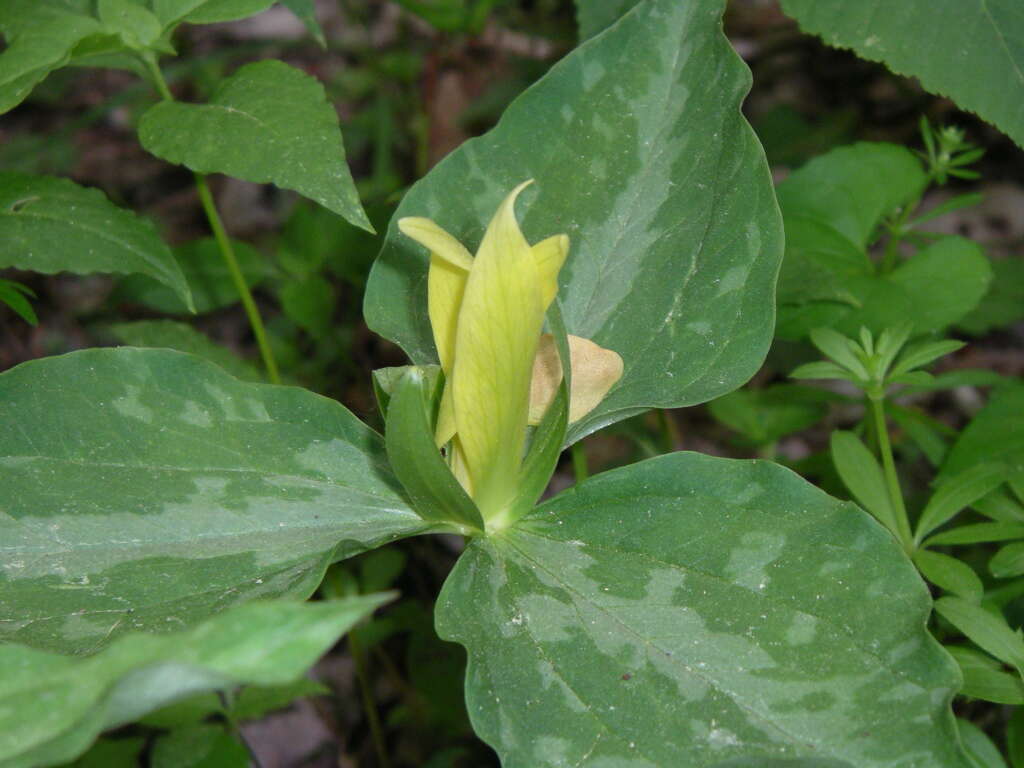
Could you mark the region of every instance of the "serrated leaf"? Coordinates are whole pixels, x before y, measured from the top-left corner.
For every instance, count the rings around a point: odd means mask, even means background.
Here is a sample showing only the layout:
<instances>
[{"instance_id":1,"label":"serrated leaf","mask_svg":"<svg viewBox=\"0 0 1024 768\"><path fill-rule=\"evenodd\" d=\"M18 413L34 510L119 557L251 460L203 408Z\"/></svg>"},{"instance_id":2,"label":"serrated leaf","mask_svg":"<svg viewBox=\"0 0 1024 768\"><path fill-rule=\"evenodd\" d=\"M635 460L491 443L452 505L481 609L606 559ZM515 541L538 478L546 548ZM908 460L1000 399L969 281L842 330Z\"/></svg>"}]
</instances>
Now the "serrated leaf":
<instances>
[{"instance_id":1,"label":"serrated leaf","mask_svg":"<svg viewBox=\"0 0 1024 768\"><path fill-rule=\"evenodd\" d=\"M59 0L5 0L0 7L0 29L8 45L0 54L0 115L16 106L51 72L67 63L75 46L85 38L102 33L102 24L90 14L86 6Z\"/></svg>"},{"instance_id":2,"label":"serrated leaf","mask_svg":"<svg viewBox=\"0 0 1024 768\"><path fill-rule=\"evenodd\" d=\"M211 238L202 238L173 248L175 259L181 268L192 294L196 312L205 313L236 303L241 299L215 240ZM129 276L119 283L114 299L137 301L161 312L172 314L181 314L188 311L180 298L165 286L145 276ZM232 247L242 273L250 288L255 288L269 275L266 260L260 252L242 241L232 241Z\"/></svg>"},{"instance_id":3,"label":"serrated leaf","mask_svg":"<svg viewBox=\"0 0 1024 768\"><path fill-rule=\"evenodd\" d=\"M925 89L949 97L964 109L975 112L1001 129L1024 148L1024 49L1020 44L1024 29L1024 21L1017 0L989 0L965 3L954 0L911 0L896 6L884 0L865 0L852 4L844 0L782 0L783 11L797 19L804 31L822 36L827 43L853 49L862 57L885 64L897 73L919 78Z\"/></svg>"},{"instance_id":4,"label":"serrated leaf","mask_svg":"<svg viewBox=\"0 0 1024 768\"><path fill-rule=\"evenodd\" d=\"M713 766L743 759L760 766L780 758L834 759L864 768L891 766L896 755L905 766L963 766L948 703L960 679L955 667L924 629L931 602L922 582L893 539L853 505L836 501L776 464L724 460L693 454L672 454L600 475L547 502L499 536L473 542L456 565L437 603L438 633L468 647L467 701L476 732L497 750L506 768L576 765Z\"/></svg>"},{"instance_id":5,"label":"serrated leaf","mask_svg":"<svg viewBox=\"0 0 1024 768\"><path fill-rule=\"evenodd\" d=\"M391 596L369 595L324 602L261 601L235 607L187 631L157 637L135 633L121 637L103 652L89 657L62 656L19 645L0 645L0 665L5 671L5 684L0 697L0 762L7 768L56 765L82 754L102 730L126 724L173 700L203 691L230 689L244 683L283 684L296 679L347 630Z\"/></svg>"},{"instance_id":6,"label":"serrated leaf","mask_svg":"<svg viewBox=\"0 0 1024 768\"><path fill-rule=\"evenodd\" d=\"M105 328L123 344L136 347L162 348L171 349L197 356L217 365L235 377L244 381L265 383L265 378L259 370L249 362L240 358L227 348L215 343L204 334L187 324L170 320L151 320L114 324Z\"/></svg>"},{"instance_id":7,"label":"serrated leaf","mask_svg":"<svg viewBox=\"0 0 1024 768\"><path fill-rule=\"evenodd\" d=\"M256 597L309 596L330 562L427 528L403 501L385 460L382 439L338 403L297 388L242 383L200 358L167 350L121 348L90 350L29 362L0 375L0 423L18 425L0 434L0 487L4 487L0 532L5 554L0 564L0 635L6 640L69 652L91 652L129 630L170 631Z\"/></svg>"},{"instance_id":8,"label":"serrated leaf","mask_svg":"<svg viewBox=\"0 0 1024 768\"><path fill-rule=\"evenodd\" d=\"M699 4L646 0L610 29L566 56L508 108L496 129L459 147L407 193L397 212L368 284L365 311L370 328L400 344L415 363L437 362L426 310L426 252L398 233L396 221L407 215L428 216L466 245L475 246L499 201L519 182L536 179L522 224L529 241L566 231L572 244L560 276L560 296L567 331L622 355L624 376L597 408L569 429L568 442L648 408L695 404L726 393L753 374L765 353L770 336L772 292L782 238L761 148L737 109L749 85L749 74L721 33L722 0Z\"/></svg>"},{"instance_id":9,"label":"serrated leaf","mask_svg":"<svg viewBox=\"0 0 1024 768\"><path fill-rule=\"evenodd\" d=\"M0 171L0 267L13 267L50 274L66 271L82 274L97 273L144 274L166 285L177 293L188 309L192 310L192 299L184 277L170 250L160 238L150 222L112 204L99 190L82 187L66 179Z\"/></svg>"},{"instance_id":10,"label":"serrated leaf","mask_svg":"<svg viewBox=\"0 0 1024 768\"><path fill-rule=\"evenodd\" d=\"M337 213L355 225L372 232L347 165L337 114L327 99L323 86L314 78L280 61L267 60L245 65L220 84L206 105L164 101L150 108L139 121L139 138L147 151L171 163L181 164L199 173L221 173L255 183L271 183L294 190Z\"/></svg>"},{"instance_id":11,"label":"serrated leaf","mask_svg":"<svg viewBox=\"0 0 1024 768\"><path fill-rule=\"evenodd\" d=\"M860 143L832 150L804 165L780 183L777 192L787 229L786 252L779 283L779 324L776 332L781 338L800 339L817 327L829 327L852 337L863 325L876 332L911 320L918 334L947 328L976 306L988 288L992 274L986 258L977 244L963 238L945 237L925 247L887 274L878 274L866 252L885 219L918 199L928 179L919 161L909 149L886 143Z\"/></svg>"}]
</instances>

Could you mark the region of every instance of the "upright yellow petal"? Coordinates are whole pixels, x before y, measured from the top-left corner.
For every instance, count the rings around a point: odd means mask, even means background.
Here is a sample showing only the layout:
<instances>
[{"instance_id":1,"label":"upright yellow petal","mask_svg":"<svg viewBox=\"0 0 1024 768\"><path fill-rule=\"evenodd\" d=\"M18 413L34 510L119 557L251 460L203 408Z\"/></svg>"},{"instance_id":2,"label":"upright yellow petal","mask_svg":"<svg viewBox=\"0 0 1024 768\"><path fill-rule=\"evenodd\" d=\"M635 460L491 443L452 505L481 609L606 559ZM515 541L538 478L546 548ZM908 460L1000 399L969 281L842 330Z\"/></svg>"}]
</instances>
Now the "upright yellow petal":
<instances>
[{"instance_id":1,"label":"upright yellow petal","mask_svg":"<svg viewBox=\"0 0 1024 768\"><path fill-rule=\"evenodd\" d=\"M557 294L558 288L558 274L568 254L570 242L568 236L562 234L552 236L535 244L532 249L539 275L542 288L542 302L546 310Z\"/></svg>"},{"instance_id":2,"label":"upright yellow petal","mask_svg":"<svg viewBox=\"0 0 1024 768\"><path fill-rule=\"evenodd\" d=\"M399 230L430 250L430 265L428 273L428 312L440 363L446 375L450 376L453 362L457 319L463 298L466 283L473 261L467 249L431 220L420 217L406 217L398 221Z\"/></svg>"},{"instance_id":3,"label":"upright yellow petal","mask_svg":"<svg viewBox=\"0 0 1024 768\"><path fill-rule=\"evenodd\" d=\"M456 331L455 364L451 381L457 433L473 490L473 497L486 519L501 515L515 495L527 423L531 374L545 312L537 262L518 225L514 210L515 200L528 181L512 191L498 209L483 238L466 285Z\"/></svg>"}]
</instances>

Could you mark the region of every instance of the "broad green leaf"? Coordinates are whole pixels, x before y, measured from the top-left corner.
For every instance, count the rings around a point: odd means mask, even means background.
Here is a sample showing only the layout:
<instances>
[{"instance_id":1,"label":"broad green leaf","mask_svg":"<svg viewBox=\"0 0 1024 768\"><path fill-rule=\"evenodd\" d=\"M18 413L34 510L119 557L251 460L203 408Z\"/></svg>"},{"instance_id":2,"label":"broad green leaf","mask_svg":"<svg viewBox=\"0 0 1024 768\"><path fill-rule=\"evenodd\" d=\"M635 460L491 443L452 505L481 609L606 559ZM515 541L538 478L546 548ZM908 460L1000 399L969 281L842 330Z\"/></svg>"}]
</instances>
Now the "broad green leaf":
<instances>
[{"instance_id":1,"label":"broad green leaf","mask_svg":"<svg viewBox=\"0 0 1024 768\"><path fill-rule=\"evenodd\" d=\"M965 752L972 761L975 768L1007 768L1006 764L1001 755L998 748L990 739L987 734L971 722L962 718L957 718L957 724Z\"/></svg>"},{"instance_id":2,"label":"broad green leaf","mask_svg":"<svg viewBox=\"0 0 1024 768\"><path fill-rule=\"evenodd\" d=\"M959 597L943 597L935 602L935 611L949 622L979 647L1002 661L1015 667L1020 673L1024 666L1024 642L1019 631L1012 630L1003 616Z\"/></svg>"},{"instance_id":3,"label":"broad green leaf","mask_svg":"<svg viewBox=\"0 0 1024 768\"><path fill-rule=\"evenodd\" d=\"M0 564L0 638L44 648L78 653L96 650L127 630L172 631L255 597L309 596L330 562L425 529L425 524L406 506L387 467L381 438L337 403L297 388L244 383L199 358L167 350L121 348L90 350L29 362L0 375L0 423L11 426L0 433L0 536L5 552Z\"/></svg>"},{"instance_id":4,"label":"broad green leaf","mask_svg":"<svg viewBox=\"0 0 1024 768\"><path fill-rule=\"evenodd\" d=\"M153 11L167 29L183 21L197 24L216 23L235 20L248 17L264 11L271 6L274 0L150 0Z\"/></svg>"},{"instance_id":5,"label":"broad green leaf","mask_svg":"<svg viewBox=\"0 0 1024 768\"><path fill-rule=\"evenodd\" d=\"M199 724L178 729L162 736L154 742L149 765L153 768L250 768L250 753L222 724Z\"/></svg>"},{"instance_id":6,"label":"broad green leaf","mask_svg":"<svg viewBox=\"0 0 1024 768\"><path fill-rule=\"evenodd\" d=\"M709 411L715 419L741 434L748 440L757 445L765 445L815 424L827 414L829 401L840 398L829 391L794 385L778 385L762 389L741 389L714 400L709 405Z\"/></svg>"},{"instance_id":7,"label":"broad green leaf","mask_svg":"<svg viewBox=\"0 0 1024 768\"><path fill-rule=\"evenodd\" d=\"M192 294L196 312L203 313L234 304L241 299L215 240L211 238L202 238L173 248L175 259L181 268ZM181 299L164 285L142 275L133 275L122 280L117 289L115 299L137 301L159 311L171 314L181 314L187 311ZM233 241L232 246L240 268L250 288L258 286L269 275L266 260L256 249L240 241Z\"/></svg>"},{"instance_id":8,"label":"broad green leaf","mask_svg":"<svg viewBox=\"0 0 1024 768\"><path fill-rule=\"evenodd\" d=\"M326 336L331 330L336 301L335 291L331 283L321 275L314 274L306 277L288 280L281 289L280 298L283 311L287 317L316 338Z\"/></svg>"},{"instance_id":9,"label":"broad green leaf","mask_svg":"<svg viewBox=\"0 0 1024 768\"><path fill-rule=\"evenodd\" d=\"M0 115L18 105L50 72L63 66L70 60L73 48L82 40L102 33L104 25L90 13L88 4L83 2L55 0L5 0L0 6L0 32L8 44L0 54Z\"/></svg>"},{"instance_id":10,"label":"broad green leaf","mask_svg":"<svg viewBox=\"0 0 1024 768\"><path fill-rule=\"evenodd\" d=\"M970 647L949 646L945 648L959 664L964 680L959 694L972 698L976 698L1003 704L1018 705L1024 704L1024 685L1019 674L1005 672L1002 664L991 657Z\"/></svg>"},{"instance_id":11,"label":"broad green leaf","mask_svg":"<svg viewBox=\"0 0 1024 768\"><path fill-rule=\"evenodd\" d=\"M955 558L941 553L919 550L913 556L914 562L926 579L940 588L972 602L979 603L985 590L981 580L970 566Z\"/></svg>"},{"instance_id":12,"label":"broad green leaf","mask_svg":"<svg viewBox=\"0 0 1024 768\"><path fill-rule=\"evenodd\" d=\"M851 432L835 431L831 435L830 445L833 463L841 479L854 498L868 511L872 514L895 535L899 536L896 516L888 492L882 469L877 460L859 438Z\"/></svg>"},{"instance_id":13,"label":"broad green leaf","mask_svg":"<svg viewBox=\"0 0 1024 768\"><path fill-rule=\"evenodd\" d=\"M722 0L699 3L645 0L613 27L566 56L509 107L495 129L455 150L407 193L395 215L368 285L364 312L370 327L401 345L416 364L436 362L426 303L427 252L399 233L396 221L405 216L429 216L473 251L497 205L515 185L531 177L537 182L523 194L523 229L530 243L564 231L571 240L570 254L560 273L560 297L567 332L617 352L624 359L624 376L595 410L569 428L568 442L648 408L682 406L709 400L733 389L753 374L766 352L772 325L773 286L781 247L781 232L762 151L738 109L751 77L721 32Z\"/></svg>"},{"instance_id":14,"label":"broad green leaf","mask_svg":"<svg viewBox=\"0 0 1024 768\"><path fill-rule=\"evenodd\" d=\"M1024 542L1016 542L1002 546L989 561L989 571L995 578L1010 578L1024 574Z\"/></svg>"},{"instance_id":15,"label":"broad green leaf","mask_svg":"<svg viewBox=\"0 0 1024 768\"><path fill-rule=\"evenodd\" d=\"M782 0L783 11L797 19L804 31L822 36L831 45L850 48L864 58L882 62L895 72L919 78L925 89L951 98L958 106L976 113L1008 134L1018 145L1024 147L1024 19L1018 0L912 0L896 4L881 0Z\"/></svg>"},{"instance_id":16,"label":"broad green leaf","mask_svg":"<svg viewBox=\"0 0 1024 768\"><path fill-rule=\"evenodd\" d=\"M81 187L66 179L0 171L0 267L12 267L51 274L64 271L80 274L97 273L144 274L162 283L176 292L188 309L192 310L192 299L182 271L150 222L112 204L99 190Z\"/></svg>"},{"instance_id":17,"label":"broad green leaf","mask_svg":"<svg viewBox=\"0 0 1024 768\"><path fill-rule=\"evenodd\" d=\"M240 358L230 350L212 341L205 335L191 326L184 323L168 320L150 320L116 324L106 327L109 332L122 343L128 346L171 349L195 355L219 366L236 378L252 382L264 382L265 378L254 365Z\"/></svg>"},{"instance_id":18,"label":"broad green leaf","mask_svg":"<svg viewBox=\"0 0 1024 768\"><path fill-rule=\"evenodd\" d=\"M295 680L359 620L387 600L389 595L367 595L342 600L307 603L288 601L259 601L235 607L189 630L161 636L133 633L120 637L103 652L87 657L64 656L20 645L0 645L0 666L5 672L5 683L0 693L0 763L7 768L56 765L82 754L101 731L128 723L165 704L199 692L230 689L242 684L280 685Z\"/></svg>"},{"instance_id":19,"label":"broad green leaf","mask_svg":"<svg viewBox=\"0 0 1024 768\"><path fill-rule=\"evenodd\" d=\"M919 160L906 148L884 143L860 143L832 150L805 165L779 184L777 191L786 226L786 253L779 281L779 337L790 339L804 338L814 328L829 327L852 337L864 325L876 332L912 320L917 333L940 330L958 320L977 305L991 281L991 270L981 249L974 242L958 237L945 237L924 248L888 274L879 274L866 253L885 219L917 201L928 180Z\"/></svg>"},{"instance_id":20,"label":"broad green leaf","mask_svg":"<svg viewBox=\"0 0 1024 768\"><path fill-rule=\"evenodd\" d=\"M613 24L623 15L638 4L638 0L576 0L576 11L579 34L579 40L583 42L596 35Z\"/></svg>"},{"instance_id":21,"label":"broad green leaf","mask_svg":"<svg viewBox=\"0 0 1024 768\"><path fill-rule=\"evenodd\" d=\"M373 231L363 209L347 164L337 114L327 99L323 86L314 78L280 61L267 60L245 65L220 84L207 105L164 101L150 108L140 119L139 136L144 147L157 157L201 173L221 173L255 183L270 183L299 192L358 226Z\"/></svg>"},{"instance_id":22,"label":"broad green leaf","mask_svg":"<svg viewBox=\"0 0 1024 768\"><path fill-rule=\"evenodd\" d=\"M434 394L436 387L425 374L415 367L410 367L404 374L391 394L387 412L386 444L388 457L395 473L408 493L412 506L424 520L440 524L451 524L483 532L484 522L479 511L443 460L434 442L434 428L430 415L431 403L436 401Z\"/></svg>"},{"instance_id":23,"label":"broad green leaf","mask_svg":"<svg viewBox=\"0 0 1024 768\"><path fill-rule=\"evenodd\" d=\"M116 33L128 48L141 50L156 42L162 31L159 19L147 8L142 3L131 0L97 0L96 6L99 19L107 26L109 30Z\"/></svg>"},{"instance_id":24,"label":"broad green leaf","mask_svg":"<svg viewBox=\"0 0 1024 768\"><path fill-rule=\"evenodd\" d=\"M959 684L959 671L924 629L931 604L926 588L892 537L852 504L836 501L778 465L676 453L596 476L542 505L499 536L472 542L448 579L437 604L438 634L468 647L467 702L476 732L497 750L505 768L557 766L676 766L769 765L771 759L811 757L836 760L863 768L876 766L963 767L948 702Z\"/></svg>"}]
</instances>

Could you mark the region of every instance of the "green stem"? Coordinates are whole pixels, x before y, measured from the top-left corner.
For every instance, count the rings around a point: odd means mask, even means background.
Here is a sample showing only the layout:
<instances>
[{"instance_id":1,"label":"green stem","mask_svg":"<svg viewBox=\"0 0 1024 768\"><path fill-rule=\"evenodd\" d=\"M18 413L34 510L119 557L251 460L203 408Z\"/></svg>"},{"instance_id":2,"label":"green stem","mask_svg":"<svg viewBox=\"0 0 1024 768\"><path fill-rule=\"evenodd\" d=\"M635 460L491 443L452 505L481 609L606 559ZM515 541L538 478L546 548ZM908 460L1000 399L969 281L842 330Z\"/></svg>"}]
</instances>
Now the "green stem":
<instances>
[{"instance_id":1,"label":"green stem","mask_svg":"<svg viewBox=\"0 0 1024 768\"><path fill-rule=\"evenodd\" d=\"M235 256L232 245L225 231L204 175L195 173L195 181L200 200L215 238L241 300L251 326L270 380L274 384L280 384L279 371L267 338L260 314Z\"/></svg>"},{"instance_id":2,"label":"green stem","mask_svg":"<svg viewBox=\"0 0 1024 768\"><path fill-rule=\"evenodd\" d=\"M358 637L358 630L354 629L348 633L349 650L352 656L359 685L364 709L370 728L379 766L383 768L390 768L390 763L385 746L382 727L375 703L372 696L365 655Z\"/></svg>"},{"instance_id":3,"label":"green stem","mask_svg":"<svg viewBox=\"0 0 1024 768\"><path fill-rule=\"evenodd\" d=\"M245 736L238 721L235 717L233 711L235 703L235 697L233 692L222 691L218 691L218 696L222 706L222 713L224 720L232 734L245 748L249 754L251 764L256 768L262 768L261 763L256 752Z\"/></svg>"},{"instance_id":4,"label":"green stem","mask_svg":"<svg viewBox=\"0 0 1024 768\"><path fill-rule=\"evenodd\" d=\"M682 439L677 424L668 409L659 409L658 413L664 441L667 452L673 452L679 450L682 445Z\"/></svg>"},{"instance_id":5,"label":"green stem","mask_svg":"<svg viewBox=\"0 0 1024 768\"><path fill-rule=\"evenodd\" d=\"M896 514L897 533L907 553L912 555L914 548L913 539L905 506L896 470L883 407L883 402L881 398L869 397L870 408L872 412L876 436L891 504Z\"/></svg>"},{"instance_id":6,"label":"green stem","mask_svg":"<svg viewBox=\"0 0 1024 768\"><path fill-rule=\"evenodd\" d=\"M581 483L587 479L589 475L588 466L588 459L582 441L573 444L570 450L575 478L577 484Z\"/></svg>"},{"instance_id":7,"label":"green stem","mask_svg":"<svg viewBox=\"0 0 1024 768\"><path fill-rule=\"evenodd\" d=\"M267 338L263 322L248 285L239 265L231 242L226 233L204 175L195 172L195 181L199 198L218 246L241 300L258 345L270 381L275 384L281 383L277 364ZM166 101L174 101L173 97L154 56L146 53L141 58L151 76L154 86L161 98Z\"/></svg>"}]
</instances>

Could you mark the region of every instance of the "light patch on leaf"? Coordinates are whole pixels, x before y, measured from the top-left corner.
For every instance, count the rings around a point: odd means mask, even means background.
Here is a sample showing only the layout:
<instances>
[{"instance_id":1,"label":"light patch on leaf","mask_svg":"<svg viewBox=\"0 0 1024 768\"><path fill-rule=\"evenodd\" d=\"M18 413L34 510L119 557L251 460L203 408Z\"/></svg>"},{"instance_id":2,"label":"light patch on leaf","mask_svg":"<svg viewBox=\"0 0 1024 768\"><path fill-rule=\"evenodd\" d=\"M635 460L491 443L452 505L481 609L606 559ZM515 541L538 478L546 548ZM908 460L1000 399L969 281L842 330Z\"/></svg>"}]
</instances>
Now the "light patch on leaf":
<instances>
[{"instance_id":1,"label":"light patch on leaf","mask_svg":"<svg viewBox=\"0 0 1024 768\"><path fill-rule=\"evenodd\" d=\"M148 424L153 422L154 410L142 404L139 398L142 391L140 387L129 384L126 387L126 394L111 401L111 404L118 413L126 417L140 420Z\"/></svg>"},{"instance_id":2,"label":"light patch on leaf","mask_svg":"<svg viewBox=\"0 0 1024 768\"><path fill-rule=\"evenodd\" d=\"M758 592L765 590L771 581L766 568L781 556L787 538L782 534L761 531L745 534L741 540L740 546L732 549L726 569L726 575L739 585Z\"/></svg>"},{"instance_id":3,"label":"light patch on leaf","mask_svg":"<svg viewBox=\"0 0 1024 768\"><path fill-rule=\"evenodd\" d=\"M817 618L811 615L803 613L797 613L793 615L792 623L786 631L785 638L790 646L806 645L814 641L817 631Z\"/></svg>"}]
</instances>

